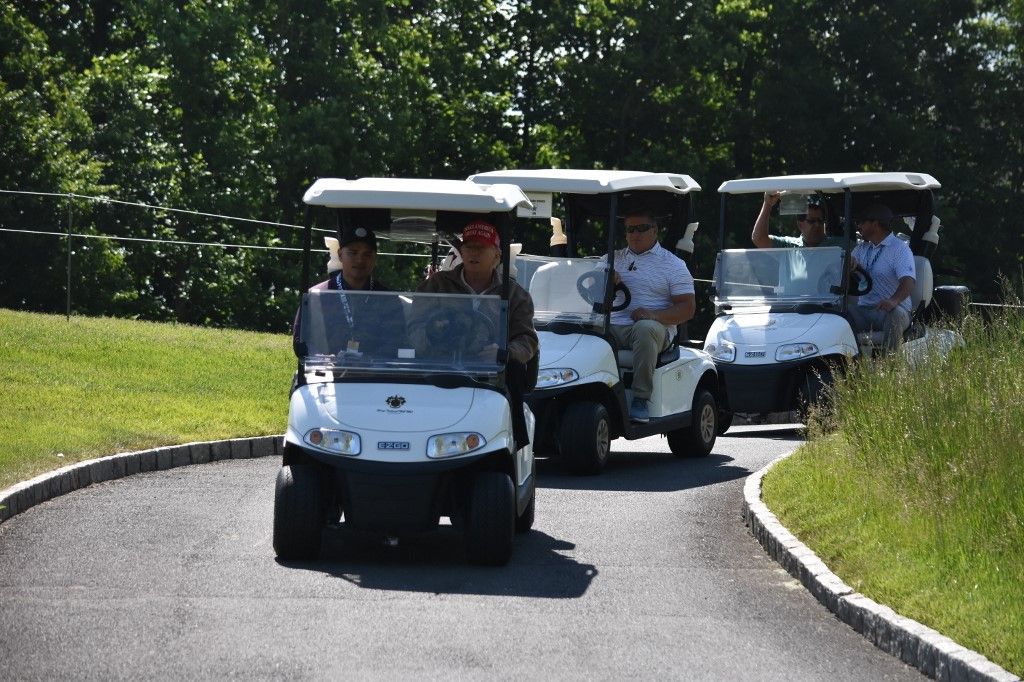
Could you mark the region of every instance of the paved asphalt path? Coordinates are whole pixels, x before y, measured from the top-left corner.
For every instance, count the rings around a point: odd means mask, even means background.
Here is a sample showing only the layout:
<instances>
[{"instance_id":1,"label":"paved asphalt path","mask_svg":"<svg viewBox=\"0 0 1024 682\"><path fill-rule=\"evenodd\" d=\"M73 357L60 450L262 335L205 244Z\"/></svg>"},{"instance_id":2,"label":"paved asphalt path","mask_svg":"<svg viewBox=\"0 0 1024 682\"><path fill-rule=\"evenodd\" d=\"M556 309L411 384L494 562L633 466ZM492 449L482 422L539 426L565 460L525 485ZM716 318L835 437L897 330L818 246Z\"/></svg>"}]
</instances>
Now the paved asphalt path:
<instances>
[{"instance_id":1,"label":"paved asphalt path","mask_svg":"<svg viewBox=\"0 0 1024 682\"><path fill-rule=\"evenodd\" d=\"M877 649L836 619L763 553L740 519L743 478L799 443L799 433L781 428L740 427L719 440L711 456L702 460L676 460L661 437L617 442L607 471L599 477L571 477L552 463L541 463L535 531L519 538L510 565L497 569L466 566L459 539L450 527L392 549L333 530L326 538L325 556L316 563L276 563L270 537L276 459L236 460L151 473L93 486L41 505L0 525L0 679L102 678L569 679L919 680L920 674Z\"/></svg>"}]
</instances>

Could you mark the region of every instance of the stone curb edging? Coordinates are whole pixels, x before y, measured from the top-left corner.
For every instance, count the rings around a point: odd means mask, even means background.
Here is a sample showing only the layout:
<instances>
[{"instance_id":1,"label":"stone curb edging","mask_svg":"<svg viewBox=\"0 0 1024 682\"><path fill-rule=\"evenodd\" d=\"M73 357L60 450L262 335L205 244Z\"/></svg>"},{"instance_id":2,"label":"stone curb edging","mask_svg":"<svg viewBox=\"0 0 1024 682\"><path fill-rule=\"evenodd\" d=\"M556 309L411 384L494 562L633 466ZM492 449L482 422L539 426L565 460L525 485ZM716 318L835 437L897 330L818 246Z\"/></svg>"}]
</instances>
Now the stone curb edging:
<instances>
[{"instance_id":1,"label":"stone curb edging","mask_svg":"<svg viewBox=\"0 0 1024 682\"><path fill-rule=\"evenodd\" d=\"M277 435L191 443L118 454L80 462L43 474L0 491L0 523L43 502L96 483L117 479L141 473L229 459L238 459L281 455L283 451L283 437Z\"/></svg>"},{"instance_id":2,"label":"stone curb edging","mask_svg":"<svg viewBox=\"0 0 1024 682\"><path fill-rule=\"evenodd\" d=\"M816 554L787 530L761 500L761 485L764 475L776 464L792 454L787 452L747 478L744 488L743 519L769 556L779 563L787 572L802 583L816 598L842 621L864 636L876 646L936 680L955 682L968 681L1019 682L1021 678L1004 669L977 652L963 647L951 639L916 621L905 617L855 591L829 570Z\"/></svg>"}]
</instances>

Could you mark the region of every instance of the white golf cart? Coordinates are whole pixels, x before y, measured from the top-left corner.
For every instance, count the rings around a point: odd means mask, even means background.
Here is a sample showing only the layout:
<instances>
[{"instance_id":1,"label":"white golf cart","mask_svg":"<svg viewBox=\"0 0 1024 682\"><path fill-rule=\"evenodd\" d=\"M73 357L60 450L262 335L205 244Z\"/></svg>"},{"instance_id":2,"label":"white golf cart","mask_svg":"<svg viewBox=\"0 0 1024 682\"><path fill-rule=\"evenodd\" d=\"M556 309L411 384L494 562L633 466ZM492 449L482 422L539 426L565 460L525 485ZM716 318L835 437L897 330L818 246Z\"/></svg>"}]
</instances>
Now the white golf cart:
<instances>
[{"instance_id":1,"label":"white golf cart","mask_svg":"<svg viewBox=\"0 0 1024 682\"><path fill-rule=\"evenodd\" d=\"M933 293L937 306L947 313L957 313L964 303L965 287L934 287L931 260L937 245L940 222L934 214L932 190L941 186L932 176L922 173L887 172L781 176L726 181L721 186L721 246L715 269L714 299L717 316L706 337L704 349L713 356L723 382L726 403L730 412L763 414L799 410L819 399L822 387L831 380L832 372L854 358L880 353L881 332L855 334L846 315L848 294L863 295L873 285L864 269L848 271L848 256L855 244L853 217L869 204L883 203L907 224L908 234L893 230L910 244L916 267L916 281L912 296L912 323L904 335L902 350L914 360L923 359L931 349L947 350L959 342L956 333L927 326ZM728 223L746 242L764 192L781 192L780 209L783 215L805 213L809 197L815 199L825 211L828 232L845 246L724 249ZM745 210L734 210L746 195Z\"/></svg>"},{"instance_id":2,"label":"white golf cart","mask_svg":"<svg viewBox=\"0 0 1024 682\"><path fill-rule=\"evenodd\" d=\"M598 473L605 467L613 438L636 439L656 434L666 435L671 451L679 457L709 455L719 429L719 384L714 364L706 353L683 345L685 333L677 333L673 344L661 354L655 371L649 423L630 421L627 408L632 398L632 351L618 349L607 332L611 311L629 306L629 292L614 286L614 251L623 245L620 216L632 208L645 207L662 222L667 248L680 247L687 257L692 253L692 238L697 226L692 217L691 193L700 187L686 175L624 171L550 169L493 171L469 177L475 183L513 183L525 191L535 207L518 211L521 217L543 220L545 241L553 225L552 256L520 254L515 260L520 284L529 290L535 306L535 324L540 340L540 370L536 388L526 397L538 420L538 454L558 456L576 473ZM552 201L560 201L565 221L551 216ZM598 259L610 253L607 265Z\"/></svg>"},{"instance_id":3,"label":"white golf cart","mask_svg":"<svg viewBox=\"0 0 1024 682\"><path fill-rule=\"evenodd\" d=\"M535 484L532 438L536 421L521 397L532 382L526 367L504 359L508 332L508 277L500 296L309 289L309 245L315 210L332 228L372 228L380 238L430 243L459 232L469 219L486 219L498 228L503 246L508 244L513 211L531 205L522 192L513 185L484 186L464 181L363 178L358 180L320 179L307 190L306 255L299 328L297 381L292 394L282 465L276 487L272 544L281 559L314 559L321 549L321 532L328 523L380 535L393 545L403 536L434 528L443 516L464 530L468 558L477 563L501 565L509 560L515 532L528 531L533 524ZM508 247L501 254L508 272ZM493 343L498 351L480 352Z\"/></svg>"}]
</instances>

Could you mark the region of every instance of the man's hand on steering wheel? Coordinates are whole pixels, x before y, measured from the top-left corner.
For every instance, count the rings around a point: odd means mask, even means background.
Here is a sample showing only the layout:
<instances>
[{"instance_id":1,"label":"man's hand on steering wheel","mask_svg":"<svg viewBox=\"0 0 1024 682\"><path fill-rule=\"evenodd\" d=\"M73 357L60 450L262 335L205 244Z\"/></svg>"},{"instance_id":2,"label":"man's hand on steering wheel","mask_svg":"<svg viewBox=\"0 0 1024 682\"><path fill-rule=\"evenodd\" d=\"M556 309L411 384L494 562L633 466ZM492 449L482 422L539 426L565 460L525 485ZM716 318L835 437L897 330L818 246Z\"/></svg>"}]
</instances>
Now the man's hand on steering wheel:
<instances>
[{"instance_id":1,"label":"man's hand on steering wheel","mask_svg":"<svg viewBox=\"0 0 1024 682\"><path fill-rule=\"evenodd\" d=\"M482 361L492 363L497 362L498 347L496 343L490 343L481 348L481 349L476 355L477 358Z\"/></svg>"}]
</instances>

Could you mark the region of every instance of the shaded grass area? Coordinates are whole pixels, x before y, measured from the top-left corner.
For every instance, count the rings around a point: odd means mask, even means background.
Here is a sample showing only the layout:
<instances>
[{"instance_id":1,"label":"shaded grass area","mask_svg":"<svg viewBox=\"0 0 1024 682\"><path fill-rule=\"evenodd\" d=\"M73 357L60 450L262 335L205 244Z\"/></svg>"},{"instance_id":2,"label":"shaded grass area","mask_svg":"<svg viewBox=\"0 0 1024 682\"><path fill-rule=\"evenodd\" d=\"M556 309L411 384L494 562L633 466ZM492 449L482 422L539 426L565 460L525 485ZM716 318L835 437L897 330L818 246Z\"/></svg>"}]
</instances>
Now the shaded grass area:
<instances>
[{"instance_id":1,"label":"shaded grass area","mask_svg":"<svg viewBox=\"0 0 1024 682\"><path fill-rule=\"evenodd\" d=\"M283 433L287 422L288 391L294 366L289 336L102 318L65 317L0 310L0 488L68 463L129 450L201 440Z\"/></svg>"},{"instance_id":2,"label":"shaded grass area","mask_svg":"<svg viewBox=\"0 0 1024 682\"><path fill-rule=\"evenodd\" d=\"M914 369L898 358L862 363L836 384L834 411L812 415L809 443L764 477L763 499L784 524L819 555L852 588L976 650L1017 675L1024 673L1024 346L1024 316L1013 310L985 324L970 316L961 328L967 347L955 350L945 362L935 359Z\"/></svg>"}]
</instances>

